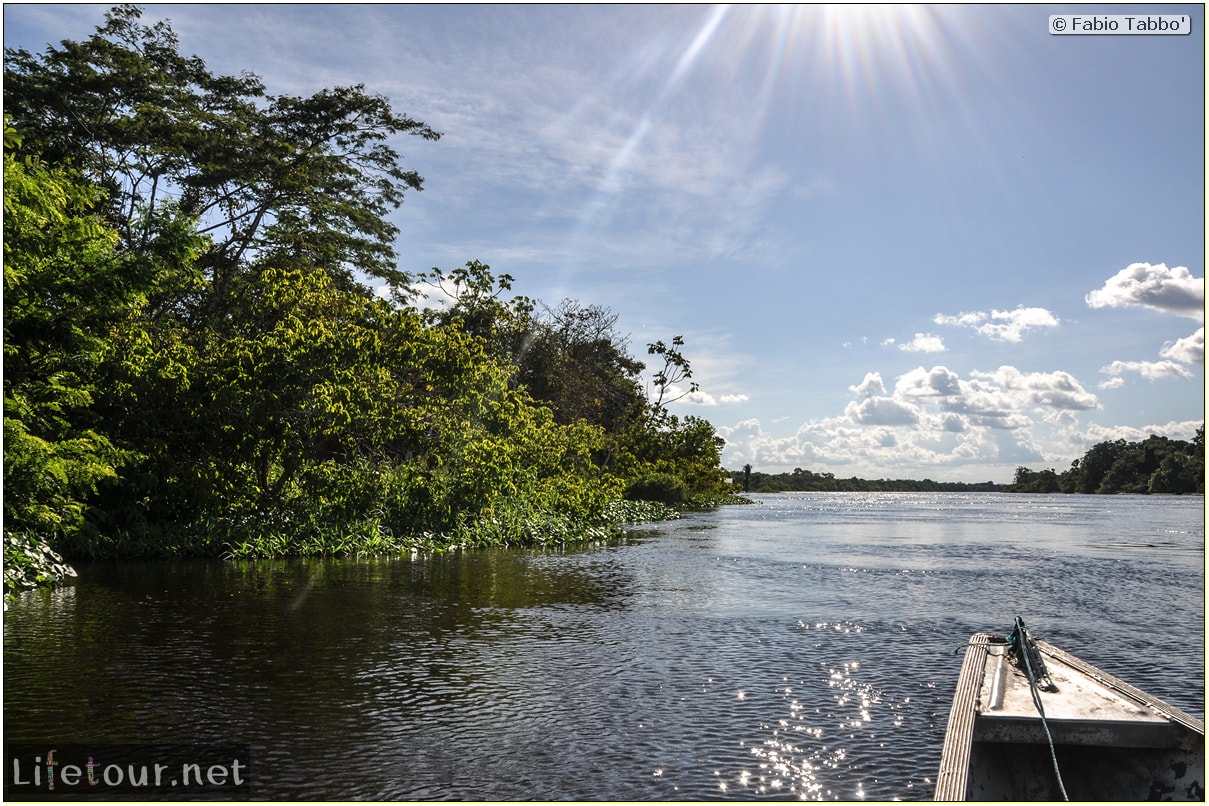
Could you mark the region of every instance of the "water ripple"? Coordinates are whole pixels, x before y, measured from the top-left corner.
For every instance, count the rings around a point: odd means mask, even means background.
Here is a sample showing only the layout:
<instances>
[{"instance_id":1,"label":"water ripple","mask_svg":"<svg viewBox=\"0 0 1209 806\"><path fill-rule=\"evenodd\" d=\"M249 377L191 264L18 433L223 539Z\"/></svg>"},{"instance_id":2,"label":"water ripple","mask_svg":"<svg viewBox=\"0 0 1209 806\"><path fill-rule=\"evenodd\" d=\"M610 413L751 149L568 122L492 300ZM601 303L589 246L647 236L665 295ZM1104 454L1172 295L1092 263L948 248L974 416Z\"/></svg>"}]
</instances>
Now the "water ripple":
<instances>
[{"instance_id":1,"label":"water ripple","mask_svg":"<svg viewBox=\"0 0 1209 806\"><path fill-rule=\"evenodd\" d=\"M463 552L386 561L142 564L83 567L77 585L23 595L5 618L4 718L9 741L240 741L252 746L256 797L296 800L922 800L929 799L960 659L952 653L974 631L1006 628L1021 613L1035 632L1197 715L1204 711L1204 597L1203 512L1180 500L1099 501L981 495L800 495L761 498L761 505L695 514L616 542L563 552Z\"/></svg>"}]
</instances>

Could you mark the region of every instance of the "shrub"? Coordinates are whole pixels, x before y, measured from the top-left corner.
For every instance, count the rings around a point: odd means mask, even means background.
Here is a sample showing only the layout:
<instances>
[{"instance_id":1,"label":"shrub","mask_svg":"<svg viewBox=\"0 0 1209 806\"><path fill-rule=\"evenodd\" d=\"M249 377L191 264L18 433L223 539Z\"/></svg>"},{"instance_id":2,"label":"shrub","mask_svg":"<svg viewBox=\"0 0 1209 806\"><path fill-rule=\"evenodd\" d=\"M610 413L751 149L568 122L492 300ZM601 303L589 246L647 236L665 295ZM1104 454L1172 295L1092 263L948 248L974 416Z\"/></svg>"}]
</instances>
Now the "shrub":
<instances>
[{"instance_id":1,"label":"shrub","mask_svg":"<svg viewBox=\"0 0 1209 806\"><path fill-rule=\"evenodd\" d=\"M31 535L6 530L4 534L4 570L6 603L17 591L39 585L53 583L66 577L73 577L77 574L59 555Z\"/></svg>"},{"instance_id":2,"label":"shrub","mask_svg":"<svg viewBox=\"0 0 1209 806\"><path fill-rule=\"evenodd\" d=\"M686 504L689 500L689 490L684 481L678 477L667 473L652 473L639 478L629 484L623 496L628 500L651 501L672 505L679 505Z\"/></svg>"}]
</instances>

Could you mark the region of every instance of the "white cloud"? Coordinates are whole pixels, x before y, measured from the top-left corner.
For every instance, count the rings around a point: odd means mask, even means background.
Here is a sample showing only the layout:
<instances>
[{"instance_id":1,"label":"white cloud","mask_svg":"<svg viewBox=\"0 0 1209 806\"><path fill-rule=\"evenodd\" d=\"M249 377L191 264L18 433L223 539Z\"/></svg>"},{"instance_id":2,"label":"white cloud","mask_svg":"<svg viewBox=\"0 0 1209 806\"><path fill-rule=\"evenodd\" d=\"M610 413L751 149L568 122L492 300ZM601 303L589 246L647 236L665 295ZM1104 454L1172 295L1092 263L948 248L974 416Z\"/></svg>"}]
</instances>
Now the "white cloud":
<instances>
[{"instance_id":1,"label":"white cloud","mask_svg":"<svg viewBox=\"0 0 1209 806\"><path fill-rule=\"evenodd\" d=\"M1018 306L1015 310L1008 311L992 310L989 314L981 311L963 313L958 315L937 314L934 318L935 324L969 327L981 334L994 340L1010 342L1021 342L1025 332L1031 329L1058 327L1060 320L1046 308Z\"/></svg>"},{"instance_id":2,"label":"white cloud","mask_svg":"<svg viewBox=\"0 0 1209 806\"><path fill-rule=\"evenodd\" d=\"M1089 424L1086 430L1080 436L1080 444L1085 446L1083 450L1101 442L1123 440L1130 442L1142 441L1152 435L1163 436L1172 439L1190 441L1195 437L1196 431L1204 426L1204 420L1192 420L1188 421L1170 421L1164 424L1153 424L1140 427L1122 426L1105 427L1094 423Z\"/></svg>"},{"instance_id":3,"label":"white cloud","mask_svg":"<svg viewBox=\"0 0 1209 806\"><path fill-rule=\"evenodd\" d=\"M947 432L960 433L970 430L966 419L958 415L950 413L945 415L941 419L941 429Z\"/></svg>"},{"instance_id":4,"label":"white cloud","mask_svg":"<svg viewBox=\"0 0 1209 806\"><path fill-rule=\"evenodd\" d=\"M748 420L731 427L717 429L728 444L724 453L724 466L739 467L749 462L760 469L770 471L802 467L843 477L857 475L868 478L895 477L969 478L969 465L982 465L986 472L978 481L994 476L1008 482L1021 454L1034 458L1038 454L1026 433L995 432L990 429L952 427L956 417L939 418L923 412L919 422L909 426L889 426L878 424L855 424L845 417L825 419L804 424L791 436L775 436L764 431L759 420Z\"/></svg>"},{"instance_id":5,"label":"white cloud","mask_svg":"<svg viewBox=\"0 0 1209 806\"><path fill-rule=\"evenodd\" d=\"M871 397L877 395L884 395L886 390L880 374L876 372L871 372L866 374L863 380L859 385L849 386L849 392L854 395L862 398Z\"/></svg>"},{"instance_id":6,"label":"white cloud","mask_svg":"<svg viewBox=\"0 0 1209 806\"><path fill-rule=\"evenodd\" d=\"M1182 365L1169 360L1156 362L1140 361L1122 361L1118 360L1101 369L1101 372L1110 375L1116 380L1126 372L1137 372L1145 378L1152 381L1157 379L1172 378L1187 379L1192 377L1192 373ZM1102 388L1116 388L1122 384L1115 384L1110 387L1102 385Z\"/></svg>"},{"instance_id":7,"label":"white cloud","mask_svg":"<svg viewBox=\"0 0 1209 806\"><path fill-rule=\"evenodd\" d=\"M704 392L698 391L680 397L678 396L684 392L673 385L668 387L668 391L669 395L672 399L679 398L679 402L690 405L705 406L710 407L718 405L718 401L714 396Z\"/></svg>"},{"instance_id":8,"label":"white cloud","mask_svg":"<svg viewBox=\"0 0 1209 806\"><path fill-rule=\"evenodd\" d=\"M684 394L686 390L673 384L667 387L665 398L681 404L710 407L721 405L727 405L745 402L749 400L749 396L745 394L724 394L716 396L707 392L699 391Z\"/></svg>"},{"instance_id":9,"label":"white cloud","mask_svg":"<svg viewBox=\"0 0 1209 806\"><path fill-rule=\"evenodd\" d=\"M1011 366L1004 366L992 373L973 371L972 376L993 381L1014 397L1016 403L1021 406L1025 405L1042 408L1085 410L1099 408L1099 403L1095 395L1086 391L1073 376L1064 371L1023 373Z\"/></svg>"},{"instance_id":10,"label":"white cloud","mask_svg":"<svg viewBox=\"0 0 1209 806\"><path fill-rule=\"evenodd\" d=\"M946 348L941 337L930 334L916 333L911 342L905 343L898 346L900 350L912 352L944 352Z\"/></svg>"},{"instance_id":11,"label":"white cloud","mask_svg":"<svg viewBox=\"0 0 1209 806\"><path fill-rule=\"evenodd\" d=\"M719 435L728 441L723 463L730 467L749 463L766 469L805 467L839 475L920 477L936 469L936 476L969 479L971 465L982 467L1008 480L1015 465L1034 463L1066 464L1091 446L1078 431L1080 413L1100 408L1099 400L1067 372L1024 372L1008 365L991 372L971 372L967 378L944 366L929 368L918 367L896 378L890 395L880 373L870 372L847 390L858 399L847 404L842 415L806 422L791 436L775 436L764 431L759 420L746 420L731 428L719 427Z\"/></svg>"},{"instance_id":12,"label":"white cloud","mask_svg":"<svg viewBox=\"0 0 1209 806\"><path fill-rule=\"evenodd\" d=\"M962 326L974 328L978 326L988 318L988 313L980 312L971 312L954 315L950 315L936 314L933 320L936 324Z\"/></svg>"},{"instance_id":13,"label":"white cloud","mask_svg":"<svg viewBox=\"0 0 1209 806\"><path fill-rule=\"evenodd\" d=\"M959 376L947 368L938 366L929 371L920 366L899 377L895 387L895 397L948 396L961 394L961 384Z\"/></svg>"},{"instance_id":14,"label":"white cloud","mask_svg":"<svg viewBox=\"0 0 1209 806\"><path fill-rule=\"evenodd\" d=\"M1161 357L1189 364L1204 364L1205 357L1204 348L1204 328L1202 327L1190 336L1180 339L1173 343L1165 344L1160 353Z\"/></svg>"},{"instance_id":15,"label":"white cloud","mask_svg":"<svg viewBox=\"0 0 1209 806\"><path fill-rule=\"evenodd\" d=\"M1204 320L1204 277L1197 278L1185 267L1168 268L1165 264L1134 263L1107 280L1102 288L1086 294L1086 301L1091 308L1140 306L1163 312ZM1194 376L1183 364L1204 364L1204 327L1187 337L1165 343L1159 354L1162 361L1114 361L1100 370L1110 378L1100 384L1101 389L1116 389L1125 385L1124 373L1137 373L1151 381L1167 378L1189 379Z\"/></svg>"},{"instance_id":16,"label":"white cloud","mask_svg":"<svg viewBox=\"0 0 1209 806\"><path fill-rule=\"evenodd\" d=\"M1186 267L1169 268L1164 264L1133 263L1105 282L1103 287L1088 293L1084 299L1091 308L1141 306L1160 311L1203 320L1205 307L1204 278L1195 278Z\"/></svg>"},{"instance_id":17,"label":"white cloud","mask_svg":"<svg viewBox=\"0 0 1209 806\"><path fill-rule=\"evenodd\" d=\"M919 411L913 406L892 398L884 397L869 397L859 403L852 402L846 407L845 416L855 423L866 425L910 425L919 422Z\"/></svg>"}]
</instances>

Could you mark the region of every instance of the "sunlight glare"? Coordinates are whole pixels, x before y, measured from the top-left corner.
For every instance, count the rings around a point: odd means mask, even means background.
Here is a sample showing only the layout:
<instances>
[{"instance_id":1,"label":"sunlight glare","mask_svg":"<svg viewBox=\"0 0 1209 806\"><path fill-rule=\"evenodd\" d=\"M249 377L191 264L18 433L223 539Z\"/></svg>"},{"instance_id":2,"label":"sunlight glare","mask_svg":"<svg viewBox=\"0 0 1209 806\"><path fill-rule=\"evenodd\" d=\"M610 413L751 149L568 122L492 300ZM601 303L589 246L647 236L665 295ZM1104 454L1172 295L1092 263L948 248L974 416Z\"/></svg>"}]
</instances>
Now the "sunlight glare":
<instances>
[{"instance_id":1,"label":"sunlight glare","mask_svg":"<svg viewBox=\"0 0 1209 806\"><path fill-rule=\"evenodd\" d=\"M795 89L810 96L840 95L852 116L890 105L929 109L935 107L939 95L957 79L947 31L961 27L959 8L892 4L828 4L816 6L782 5L749 7L748 24L766 29L772 39L762 95L775 97L773 86L803 84ZM781 92L796 88L780 86Z\"/></svg>"},{"instance_id":2,"label":"sunlight glare","mask_svg":"<svg viewBox=\"0 0 1209 806\"><path fill-rule=\"evenodd\" d=\"M638 114L634 115L630 130L608 160L593 195L581 208L572 235L571 255L577 253L579 245L590 241L603 230L621 203L628 175L642 161L638 152L662 113L669 100L687 79L709 48L731 8L727 5L718 5L713 7L702 24L679 54L671 53L675 60L674 66L653 97Z\"/></svg>"}]
</instances>

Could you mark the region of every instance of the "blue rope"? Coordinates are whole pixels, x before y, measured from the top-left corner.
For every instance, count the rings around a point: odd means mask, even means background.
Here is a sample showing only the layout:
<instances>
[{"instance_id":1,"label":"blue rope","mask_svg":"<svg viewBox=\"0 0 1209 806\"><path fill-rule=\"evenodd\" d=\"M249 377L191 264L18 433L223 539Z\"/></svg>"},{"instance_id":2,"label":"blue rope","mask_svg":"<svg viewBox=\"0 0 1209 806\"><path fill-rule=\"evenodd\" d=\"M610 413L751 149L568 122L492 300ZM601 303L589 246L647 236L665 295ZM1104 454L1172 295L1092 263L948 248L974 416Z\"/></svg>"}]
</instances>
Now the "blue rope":
<instances>
[{"instance_id":1,"label":"blue rope","mask_svg":"<svg viewBox=\"0 0 1209 806\"><path fill-rule=\"evenodd\" d=\"M1059 788L1065 801L1070 801L1065 789L1060 770L1053 739L1049 729L1039 694L1037 680L1033 670L1030 658L1031 650L1028 637L1022 618L1017 615L1015 630L1009 638L1009 642L1016 643L1021 657L1023 659L1030 685L1030 692L1035 706L1040 716L1042 725L1048 740L1053 765ZM1042 674L1047 676L1042 661Z\"/></svg>"}]
</instances>

